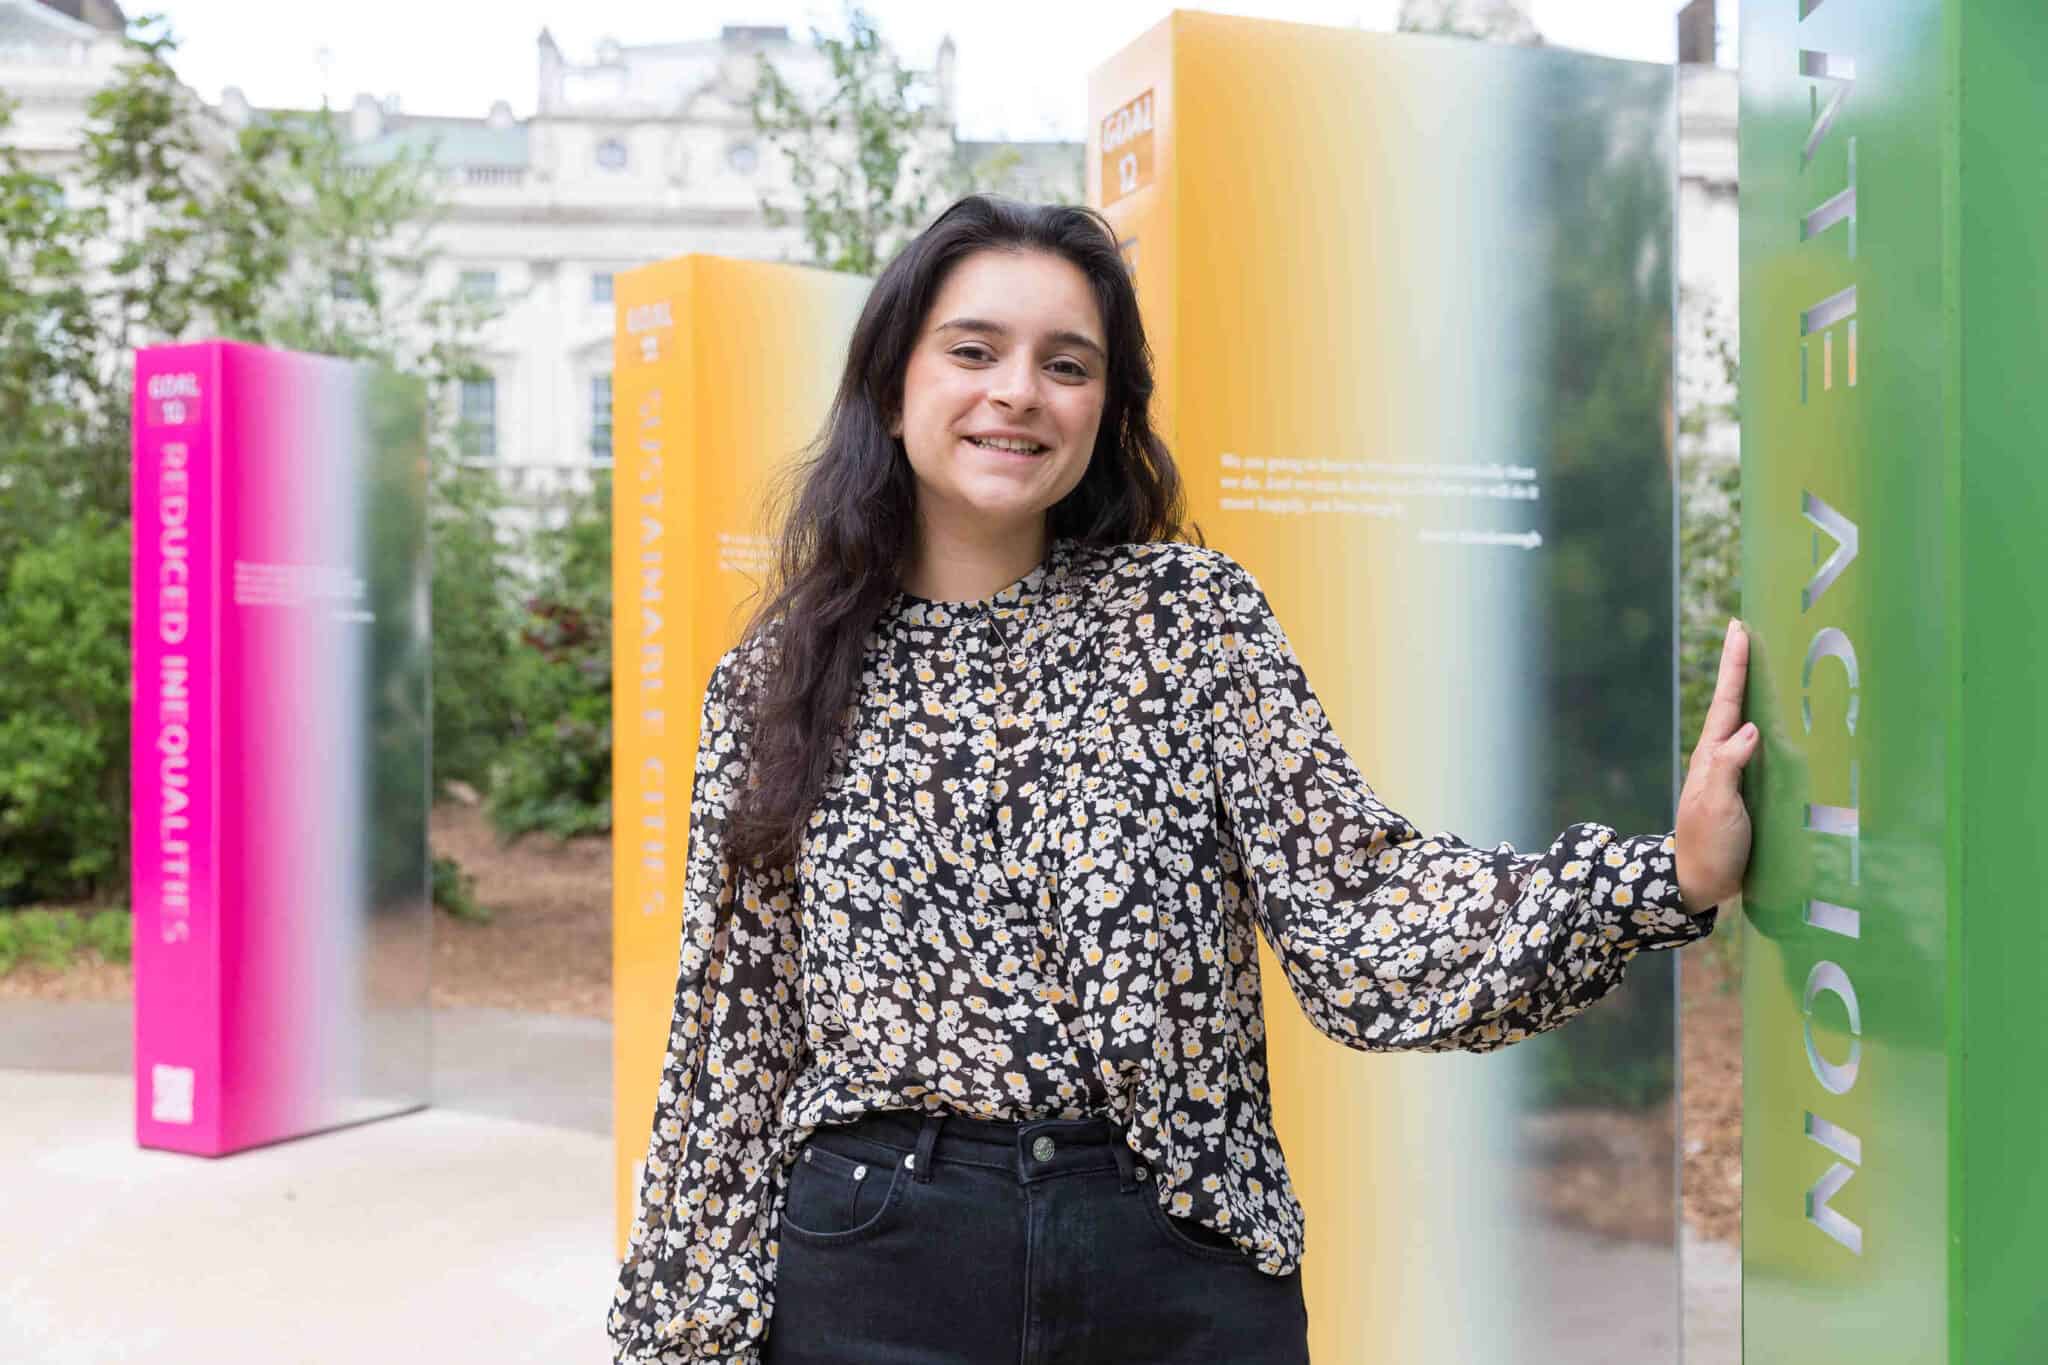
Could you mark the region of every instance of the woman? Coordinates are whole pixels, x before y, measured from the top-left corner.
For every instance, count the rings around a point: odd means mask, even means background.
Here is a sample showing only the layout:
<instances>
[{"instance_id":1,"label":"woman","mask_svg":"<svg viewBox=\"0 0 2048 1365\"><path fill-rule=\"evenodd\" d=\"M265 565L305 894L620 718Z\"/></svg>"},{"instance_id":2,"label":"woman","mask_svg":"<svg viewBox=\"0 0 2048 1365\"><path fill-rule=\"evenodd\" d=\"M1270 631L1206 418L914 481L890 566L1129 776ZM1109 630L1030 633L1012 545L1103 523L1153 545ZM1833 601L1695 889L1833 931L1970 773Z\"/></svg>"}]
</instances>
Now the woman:
<instances>
[{"instance_id":1,"label":"woman","mask_svg":"<svg viewBox=\"0 0 2048 1365\"><path fill-rule=\"evenodd\" d=\"M1582 822L1534 856L1424 835L1378 800L1331 729L1257 583L1226 554L1184 541L1180 480L1147 415L1152 373L1132 287L1105 221L1081 208L1023 206L974 197L953 206L884 270L863 310L828 424L786 524L779 589L711 676L695 770L679 987L639 1206L608 1324L621 1362L1305 1362L1301 1215L1271 1126L1256 940L1262 929L1315 1027L1358 1049L1491 1049L1556 1026L1614 986L1632 954L1704 936L1747 863L1750 827L1734 784L1757 740L1737 723L1747 646L1732 624L1719 688L1672 835L1625 838Z\"/></svg>"}]
</instances>

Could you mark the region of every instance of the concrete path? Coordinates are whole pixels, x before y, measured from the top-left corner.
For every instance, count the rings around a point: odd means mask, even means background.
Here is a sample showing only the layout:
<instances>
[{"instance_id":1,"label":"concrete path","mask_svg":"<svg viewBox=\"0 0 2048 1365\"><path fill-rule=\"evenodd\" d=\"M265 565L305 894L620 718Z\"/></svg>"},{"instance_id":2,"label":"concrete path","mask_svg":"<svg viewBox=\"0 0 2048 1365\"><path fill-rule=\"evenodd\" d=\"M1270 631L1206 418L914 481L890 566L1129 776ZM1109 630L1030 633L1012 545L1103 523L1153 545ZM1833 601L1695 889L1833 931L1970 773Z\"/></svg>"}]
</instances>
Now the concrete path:
<instances>
[{"instance_id":1,"label":"concrete path","mask_svg":"<svg viewBox=\"0 0 2048 1365\"><path fill-rule=\"evenodd\" d=\"M1687 1230L1682 1246L1683 1323L1684 1365L1741 1365L1741 1265L1739 1248L1728 1243L1702 1241Z\"/></svg>"},{"instance_id":2,"label":"concrete path","mask_svg":"<svg viewBox=\"0 0 2048 1365\"><path fill-rule=\"evenodd\" d=\"M114 1365L118 1362L235 1365L360 1365L405 1361L598 1365L609 1358L602 1328L613 1276L610 1142L603 1136L437 1108L214 1160L137 1149L129 1121L133 1084L123 1076L0 1072L0 1168L6 1182L7 1229L0 1249L0 1360L45 1365Z\"/></svg>"},{"instance_id":3,"label":"concrete path","mask_svg":"<svg viewBox=\"0 0 2048 1365\"><path fill-rule=\"evenodd\" d=\"M472 1008L435 1011L431 1027L435 1106L553 1126L609 1137L611 1129L610 1022L601 1019ZM128 1003L0 1001L0 1069L128 1076L132 1062L132 1010Z\"/></svg>"},{"instance_id":4,"label":"concrete path","mask_svg":"<svg viewBox=\"0 0 2048 1365\"><path fill-rule=\"evenodd\" d=\"M0 1362L42 1365L373 1365L420 1360L465 1365L600 1365L611 1358L602 1328L614 1277L609 1027L606 1021L481 1009L437 1012L433 1020L434 1108L214 1160L137 1149L133 1143L130 1008L125 1004L8 1002L0 1008Z\"/></svg>"}]
</instances>

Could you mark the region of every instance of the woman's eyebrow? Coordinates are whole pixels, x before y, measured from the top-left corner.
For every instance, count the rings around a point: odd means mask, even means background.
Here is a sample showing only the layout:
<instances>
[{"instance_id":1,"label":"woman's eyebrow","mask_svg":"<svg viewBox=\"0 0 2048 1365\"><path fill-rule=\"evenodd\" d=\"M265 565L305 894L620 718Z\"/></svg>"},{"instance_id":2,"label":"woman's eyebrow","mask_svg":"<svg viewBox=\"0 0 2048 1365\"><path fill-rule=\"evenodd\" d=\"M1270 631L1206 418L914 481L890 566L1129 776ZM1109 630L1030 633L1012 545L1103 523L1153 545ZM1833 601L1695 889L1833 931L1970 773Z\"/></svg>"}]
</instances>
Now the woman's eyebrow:
<instances>
[{"instance_id":1,"label":"woman's eyebrow","mask_svg":"<svg viewBox=\"0 0 2048 1365\"><path fill-rule=\"evenodd\" d=\"M989 335L1006 339L1013 334L1007 325L989 320L970 317L961 317L939 324L934 331L962 331ZM1084 334L1069 330L1056 330L1045 335L1047 340L1058 345L1075 347L1092 352L1099 358L1106 360L1106 353L1101 345Z\"/></svg>"}]
</instances>

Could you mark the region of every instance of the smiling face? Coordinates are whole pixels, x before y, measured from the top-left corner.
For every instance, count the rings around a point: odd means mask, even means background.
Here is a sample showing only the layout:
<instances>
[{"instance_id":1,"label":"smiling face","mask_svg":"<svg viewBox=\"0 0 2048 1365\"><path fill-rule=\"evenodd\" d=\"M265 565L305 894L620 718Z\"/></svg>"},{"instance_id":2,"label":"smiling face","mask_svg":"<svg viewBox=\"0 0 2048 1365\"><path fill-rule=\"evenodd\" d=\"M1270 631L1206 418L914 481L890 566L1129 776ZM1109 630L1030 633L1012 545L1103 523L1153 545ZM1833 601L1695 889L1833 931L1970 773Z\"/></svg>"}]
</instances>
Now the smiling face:
<instances>
[{"instance_id":1,"label":"smiling face","mask_svg":"<svg viewBox=\"0 0 2048 1365\"><path fill-rule=\"evenodd\" d=\"M958 541L999 541L1043 530L1046 512L1083 479L1096 442L1106 395L1106 339L1094 291L1082 270L1063 257L1041 251L985 249L956 262L927 315L906 368L901 412L891 430L903 443L916 480L919 518L926 532Z\"/></svg>"}]
</instances>

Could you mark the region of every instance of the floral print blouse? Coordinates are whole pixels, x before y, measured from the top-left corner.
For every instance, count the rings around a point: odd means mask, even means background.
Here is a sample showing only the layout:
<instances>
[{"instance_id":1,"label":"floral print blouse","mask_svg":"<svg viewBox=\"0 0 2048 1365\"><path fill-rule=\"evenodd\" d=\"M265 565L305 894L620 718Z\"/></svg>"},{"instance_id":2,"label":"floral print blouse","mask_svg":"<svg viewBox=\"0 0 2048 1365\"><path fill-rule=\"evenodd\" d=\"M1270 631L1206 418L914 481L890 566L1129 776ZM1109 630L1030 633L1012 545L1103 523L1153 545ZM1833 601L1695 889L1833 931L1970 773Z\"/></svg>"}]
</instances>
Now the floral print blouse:
<instances>
[{"instance_id":1,"label":"floral print blouse","mask_svg":"<svg viewBox=\"0 0 2048 1365\"><path fill-rule=\"evenodd\" d=\"M1055 539L1040 565L987 600L942 604L899 592L874 626L828 782L793 865L726 867L720 832L743 777L750 724L735 702L743 671L767 667L772 640L747 640L721 658L706 691L691 803L678 989L638 1203L608 1322L618 1362L756 1362L773 1319L778 1225L791 1161L812 1130L884 1107L926 1108L995 1119L1110 1117L1126 1128L1166 1210L1224 1232L1271 1275L1292 1272L1304 1251L1304 1221L1272 1129L1256 934L1262 930L1314 1027L1354 1049L1491 1050L1557 1026L1613 988L1636 951L1672 947L1709 933L1715 917L1681 908L1671 834L1628 837L1582 822L1530 855L1422 833L1381 801L1345 752L1254 577L1222 551L1175 542L1095 546Z\"/></svg>"}]
</instances>

